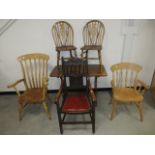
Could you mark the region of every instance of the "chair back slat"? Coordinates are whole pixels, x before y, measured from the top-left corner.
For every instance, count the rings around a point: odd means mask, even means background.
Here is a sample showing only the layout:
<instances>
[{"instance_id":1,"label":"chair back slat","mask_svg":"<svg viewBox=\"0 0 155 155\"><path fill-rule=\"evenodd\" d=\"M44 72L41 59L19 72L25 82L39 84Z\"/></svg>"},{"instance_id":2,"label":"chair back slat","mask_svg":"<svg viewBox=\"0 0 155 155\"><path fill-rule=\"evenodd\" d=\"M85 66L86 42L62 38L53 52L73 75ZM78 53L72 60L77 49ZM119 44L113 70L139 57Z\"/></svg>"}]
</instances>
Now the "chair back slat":
<instances>
[{"instance_id":1,"label":"chair back slat","mask_svg":"<svg viewBox=\"0 0 155 155\"><path fill-rule=\"evenodd\" d=\"M101 22L97 20L92 20L87 23L86 24L84 27L83 32L84 45L88 46L93 45L102 46L104 36L105 30L104 24Z\"/></svg>"},{"instance_id":2,"label":"chair back slat","mask_svg":"<svg viewBox=\"0 0 155 155\"><path fill-rule=\"evenodd\" d=\"M27 89L38 88L43 88L43 83L45 78L48 78L48 65L47 63L49 59L49 56L45 54L40 54L36 53L38 54L29 54L18 57L18 59L21 65L23 76L23 77L25 80L25 82Z\"/></svg>"},{"instance_id":3,"label":"chair back slat","mask_svg":"<svg viewBox=\"0 0 155 155\"><path fill-rule=\"evenodd\" d=\"M67 46L72 46L74 41L73 38L74 40L74 35L72 26L67 22L63 21L58 21L60 22L57 22L53 25L52 30L52 34L56 47Z\"/></svg>"},{"instance_id":4,"label":"chair back slat","mask_svg":"<svg viewBox=\"0 0 155 155\"><path fill-rule=\"evenodd\" d=\"M112 73L114 75L112 75L114 83L114 86L118 88L128 87L131 88L135 86L135 83L137 79L138 75L138 74L142 69L142 67L140 65L131 63L118 63L120 64L116 64L111 67Z\"/></svg>"}]
</instances>

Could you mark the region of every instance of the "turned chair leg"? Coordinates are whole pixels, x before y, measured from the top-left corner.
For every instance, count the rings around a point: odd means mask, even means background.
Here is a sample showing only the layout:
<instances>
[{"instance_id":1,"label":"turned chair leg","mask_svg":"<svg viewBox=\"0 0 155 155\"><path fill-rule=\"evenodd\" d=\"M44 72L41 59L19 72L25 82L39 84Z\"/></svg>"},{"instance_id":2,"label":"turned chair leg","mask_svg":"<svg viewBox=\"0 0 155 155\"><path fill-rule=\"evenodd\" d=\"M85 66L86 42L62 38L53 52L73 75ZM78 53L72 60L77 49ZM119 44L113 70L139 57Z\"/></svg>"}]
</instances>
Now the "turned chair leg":
<instances>
[{"instance_id":1,"label":"turned chair leg","mask_svg":"<svg viewBox=\"0 0 155 155\"><path fill-rule=\"evenodd\" d=\"M19 121L23 120L22 119L23 106L22 103L19 103L19 109L18 107L19 117Z\"/></svg>"},{"instance_id":2,"label":"turned chair leg","mask_svg":"<svg viewBox=\"0 0 155 155\"><path fill-rule=\"evenodd\" d=\"M60 51L57 51L57 66L59 67L60 54Z\"/></svg>"},{"instance_id":3,"label":"turned chair leg","mask_svg":"<svg viewBox=\"0 0 155 155\"><path fill-rule=\"evenodd\" d=\"M115 113L117 109L117 102L113 100L115 99L112 99L112 108L111 119L110 117L111 121L114 117Z\"/></svg>"},{"instance_id":4,"label":"turned chair leg","mask_svg":"<svg viewBox=\"0 0 155 155\"><path fill-rule=\"evenodd\" d=\"M43 103L43 107L45 111L48 115L49 120L51 120L51 117L48 106L47 105L44 101Z\"/></svg>"},{"instance_id":5,"label":"turned chair leg","mask_svg":"<svg viewBox=\"0 0 155 155\"><path fill-rule=\"evenodd\" d=\"M141 123L143 120L143 110L142 103L137 103L136 105L139 112L140 118Z\"/></svg>"}]
</instances>

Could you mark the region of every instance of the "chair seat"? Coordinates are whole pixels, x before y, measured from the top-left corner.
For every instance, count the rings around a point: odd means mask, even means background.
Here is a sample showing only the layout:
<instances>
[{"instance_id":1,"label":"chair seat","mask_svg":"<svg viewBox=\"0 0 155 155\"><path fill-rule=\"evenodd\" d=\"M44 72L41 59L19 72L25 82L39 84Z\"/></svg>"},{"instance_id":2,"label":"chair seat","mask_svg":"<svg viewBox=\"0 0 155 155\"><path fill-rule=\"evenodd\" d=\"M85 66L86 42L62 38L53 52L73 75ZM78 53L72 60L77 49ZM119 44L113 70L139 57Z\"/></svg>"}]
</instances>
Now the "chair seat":
<instances>
[{"instance_id":1,"label":"chair seat","mask_svg":"<svg viewBox=\"0 0 155 155\"><path fill-rule=\"evenodd\" d=\"M114 91L114 99L119 101L126 102L141 102L143 100L143 96L136 91L135 89L131 88L115 88Z\"/></svg>"},{"instance_id":2,"label":"chair seat","mask_svg":"<svg viewBox=\"0 0 155 155\"><path fill-rule=\"evenodd\" d=\"M74 46L63 46L59 47L56 47L56 50L59 51L65 51L76 50L76 47Z\"/></svg>"},{"instance_id":3,"label":"chair seat","mask_svg":"<svg viewBox=\"0 0 155 155\"><path fill-rule=\"evenodd\" d=\"M86 45L82 47L81 46L81 50L101 50L102 48L102 46L96 45Z\"/></svg>"},{"instance_id":4,"label":"chair seat","mask_svg":"<svg viewBox=\"0 0 155 155\"><path fill-rule=\"evenodd\" d=\"M21 95L19 99L20 101L20 103L27 102L41 102L43 99L43 89L41 88L33 88L28 90L27 90Z\"/></svg>"},{"instance_id":5,"label":"chair seat","mask_svg":"<svg viewBox=\"0 0 155 155\"><path fill-rule=\"evenodd\" d=\"M83 112L89 112L91 108L89 102L87 98L87 96L83 95L78 96L77 94L76 96L74 95L70 96L68 96L65 100L62 110L64 112L72 112L76 113Z\"/></svg>"}]
</instances>

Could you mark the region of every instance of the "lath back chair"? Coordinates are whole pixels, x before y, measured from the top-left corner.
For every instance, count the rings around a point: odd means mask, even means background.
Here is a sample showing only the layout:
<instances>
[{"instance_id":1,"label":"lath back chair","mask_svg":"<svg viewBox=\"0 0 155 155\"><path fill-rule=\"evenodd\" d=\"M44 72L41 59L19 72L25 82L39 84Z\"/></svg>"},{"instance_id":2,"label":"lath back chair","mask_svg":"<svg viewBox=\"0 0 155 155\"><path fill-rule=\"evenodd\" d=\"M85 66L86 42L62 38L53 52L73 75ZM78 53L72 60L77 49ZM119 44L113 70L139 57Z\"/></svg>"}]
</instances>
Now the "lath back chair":
<instances>
[{"instance_id":1,"label":"lath back chair","mask_svg":"<svg viewBox=\"0 0 155 155\"><path fill-rule=\"evenodd\" d=\"M138 109L140 116L140 120L143 121L143 115L142 102L144 97L143 96L145 92L148 88L144 82L138 79L138 75L142 68L140 65L132 63L120 63L111 66L112 76L112 82L111 80L113 94L112 99L112 110L111 119L113 119L117 107L117 103L120 102L131 103L135 103Z\"/></svg>"},{"instance_id":2,"label":"lath back chair","mask_svg":"<svg viewBox=\"0 0 155 155\"><path fill-rule=\"evenodd\" d=\"M13 88L16 90L19 100L19 118L21 121L22 117L22 113L24 109L24 107L28 104L33 104L40 103L43 105L45 112L47 112L50 120L50 115L46 101L47 94L48 74L48 64L49 56L45 54L35 53L33 54L29 54L18 57L18 61L19 61L21 66L23 78L20 80L19 80L13 84L9 85L8 88ZM16 85L21 82L24 82L25 90L22 94L17 90Z\"/></svg>"},{"instance_id":3,"label":"lath back chair","mask_svg":"<svg viewBox=\"0 0 155 155\"><path fill-rule=\"evenodd\" d=\"M104 24L98 20L92 20L88 22L87 22L83 29L83 37L84 45L81 49L82 51L81 55L83 58L85 53L85 57L89 59L97 59L99 60L99 64L102 65L102 57L101 53L104 36L105 30ZM97 51L98 53L98 58L88 58L88 52L92 50L93 51Z\"/></svg>"},{"instance_id":4,"label":"lath back chair","mask_svg":"<svg viewBox=\"0 0 155 155\"><path fill-rule=\"evenodd\" d=\"M91 124L92 126L92 131L94 134L95 130L95 106L96 98L95 96L88 77L88 69L87 60L76 58L72 58L68 60L67 61L63 59L62 60L62 65L63 77L62 79L60 88L56 96L56 98L55 102L57 106L57 110L59 122L59 124L61 135L63 132L63 125L68 124ZM84 120L78 121L74 121L68 120L66 119L66 115L80 115L78 114L84 115L88 115L89 113L90 119L87 121L82 121ZM86 85L84 85L83 81L84 77L86 81ZM78 89L83 90L85 91L72 91ZM60 98L62 94L62 102L60 102ZM69 78L69 83L67 82L67 78ZM67 117L68 119L71 117Z\"/></svg>"},{"instance_id":5,"label":"lath back chair","mask_svg":"<svg viewBox=\"0 0 155 155\"><path fill-rule=\"evenodd\" d=\"M59 21L55 23L52 28L52 34L54 42L56 47L57 55L57 66L59 66L59 61L61 61L61 58L60 53L65 51L69 51L70 53L70 57L77 56L76 53L76 47L74 45L74 34L72 26L67 22L63 21Z\"/></svg>"}]
</instances>

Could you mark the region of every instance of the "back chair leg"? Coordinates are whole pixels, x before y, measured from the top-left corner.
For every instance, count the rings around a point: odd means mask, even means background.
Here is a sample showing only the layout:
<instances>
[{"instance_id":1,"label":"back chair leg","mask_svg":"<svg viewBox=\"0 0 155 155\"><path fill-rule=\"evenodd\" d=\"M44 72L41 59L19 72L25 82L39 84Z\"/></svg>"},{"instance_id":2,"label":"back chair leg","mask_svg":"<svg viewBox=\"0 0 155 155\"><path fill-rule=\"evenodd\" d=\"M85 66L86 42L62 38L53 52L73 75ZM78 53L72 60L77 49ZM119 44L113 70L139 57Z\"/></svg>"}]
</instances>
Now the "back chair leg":
<instances>
[{"instance_id":1,"label":"back chair leg","mask_svg":"<svg viewBox=\"0 0 155 155\"><path fill-rule=\"evenodd\" d=\"M92 117L92 131L94 135L95 132L95 112L93 112Z\"/></svg>"},{"instance_id":2,"label":"back chair leg","mask_svg":"<svg viewBox=\"0 0 155 155\"><path fill-rule=\"evenodd\" d=\"M117 108L117 103L118 102L114 101L114 99L112 99L112 107L111 120L113 119Z\"/></svg>"},{"instance_id":3,"label":"back chair leg","mask_svg":"<svg viewBox=\"0 0 155 155\"><path fill-rule=\"evenodd\" d=\"M22 113L24 108L22 104L23 103L19 103L19 109L18 107L19 115L19 121L23 120L22 119Z\"/></svg>"},{"instance_id":4,"label":"back chair leg","mask_svg":"<svg viewBox=\"0 0 155 155\"><path fill-rule=\"evenodd\" d=\"M143 110L142 103L137 103L136 105L139 112L140 118L141 123L143 120Z\"/></svg>"},{"instance_id":5,"label":"back chair leg","mask_svg":"<svg viewBox=\"0 0 155 155\"><path fill-rule=\"evenodd\" d=\"M59 108L57 104L57 109L58 119L59 123L60 133L63 134L63 130L61 117L61 113L59 112Z\"/></svg>"},{"instance_id":6,"label":"back chair leg","mask_svg":"<svg viewBox=\"0 0 155 155\"><path fill-rule=\"evenodd\" d=\"M48 106L47 107L47 103L43 102L42 105L43 103L43 107L45 111L48 115L49 120L51 120L51 117Z\"/></svg>"}]
</instances>

